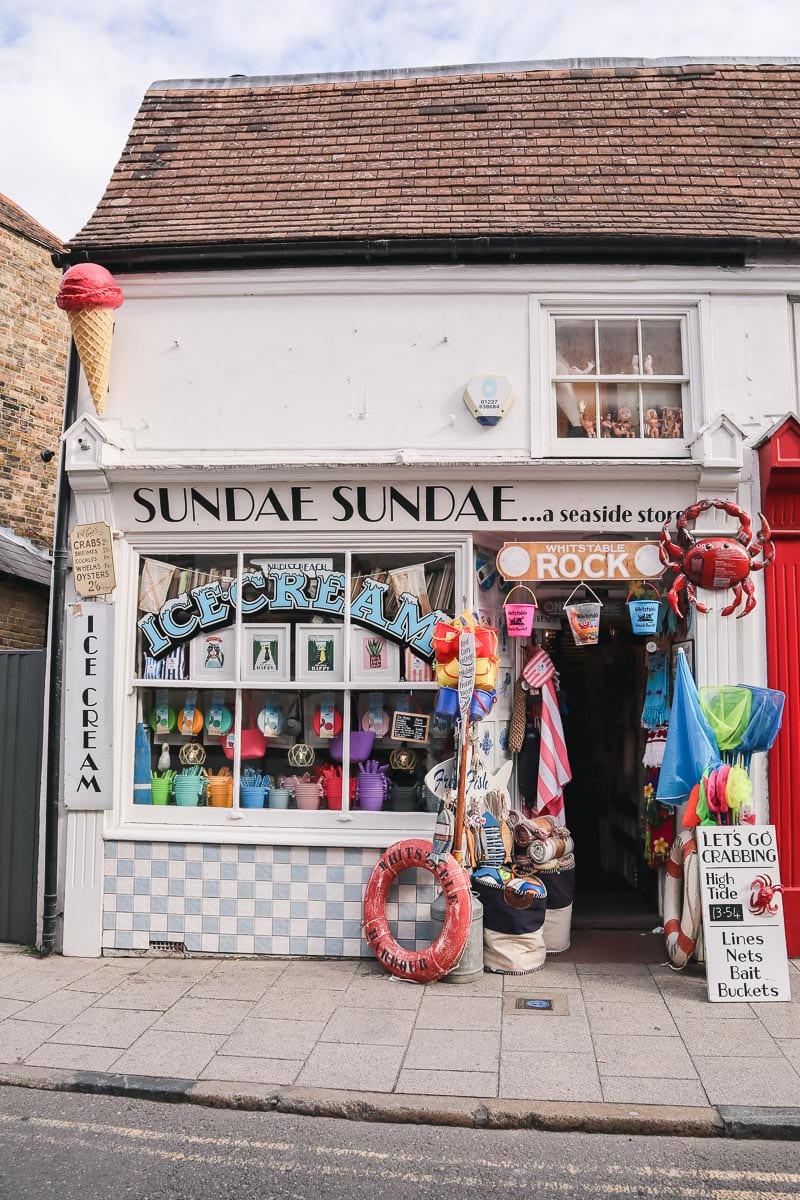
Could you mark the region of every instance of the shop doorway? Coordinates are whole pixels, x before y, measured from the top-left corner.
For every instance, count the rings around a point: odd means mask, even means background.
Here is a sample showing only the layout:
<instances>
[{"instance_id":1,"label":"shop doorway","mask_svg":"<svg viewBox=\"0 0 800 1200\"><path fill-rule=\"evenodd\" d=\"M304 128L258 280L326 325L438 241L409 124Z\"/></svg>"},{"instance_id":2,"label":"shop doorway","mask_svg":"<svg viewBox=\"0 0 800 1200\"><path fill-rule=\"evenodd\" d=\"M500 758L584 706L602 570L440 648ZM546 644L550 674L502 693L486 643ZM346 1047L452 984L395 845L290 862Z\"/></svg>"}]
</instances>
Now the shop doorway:
<instances>
[{"instance_id":1,"label":"shop doorway","mask_svg":"<svg viewBox=\"0 0 800 1200\"><path fill-rule=\"evenodd\" d=\"M558 622L559 627L539 631L537 638L553 659L559 673L563 728L573 777L565 789L566 821L574 837L576 860L576 898L573 919L574 928L652 930L658 923L658 874L645 861L642 824L642 795L646 777L642 761L646 737L641 721L647 670L646 639L633 633L627 609L625 590L607 585L593 588L602 603L598 645L577 646L565 621ZM559 614L565 598L559 589L538 585L537 594L543 608Z\"/></svg>"}]
</instances>

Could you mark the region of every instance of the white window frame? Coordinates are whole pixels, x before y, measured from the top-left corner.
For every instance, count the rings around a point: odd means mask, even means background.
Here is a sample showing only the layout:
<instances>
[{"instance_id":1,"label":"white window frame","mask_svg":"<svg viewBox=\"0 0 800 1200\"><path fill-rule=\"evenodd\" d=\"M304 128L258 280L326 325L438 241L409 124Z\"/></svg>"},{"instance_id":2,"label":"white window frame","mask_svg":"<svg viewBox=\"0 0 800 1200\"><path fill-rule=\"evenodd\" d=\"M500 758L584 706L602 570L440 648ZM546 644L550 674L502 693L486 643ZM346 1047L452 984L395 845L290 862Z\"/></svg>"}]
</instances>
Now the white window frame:
<instances>
[{"instance_id":1,"label":"white window frame","mask_svg":"<svg viewBox=\"0 0 800 1200\"><path fill-rule=\"evenodd\" d=\"M373 847L384 847L401 838L431 835L435 814L385 811L375 812L316 810L237 809L139 805L133 804L133 759L138 697L142 689L186 689L186 681L144 681L135 672L135 624L140 558L145 556L234 554L279 556L342 552L342 534L320 531L317 535L241 534L234 541L225 534L152 534L145 540L129 536L117 561L122 569L117 591L116 672L114 687L116 759L113 808L106 814L103 835L106 840L152 841L188 843ZM348 535L345 570L350 571L352 554L453 554L455 563L455 605L457 612L472 605L473 534L427 531L393 537L390 533L361 531ZM362 683L327 683L325 689L343 696L343 726L350 728L350 693L364 691ZM437 690L436 683L382 683L381 691ZM243 692L254 689L251 681L241 680L239 684L226 684L226 690L236 690L236 714L239 719ZM350 662L350 619L345 606L344 662ZM268 690L309 691L310 685L271 683ZM234 777L234 789L238 788L238 770ZM238 660L240 639L236 638Z\"/></svg>"},{"instance_id":2,"label":"white window frame","mask_svg":"<svg viewBox=\"0 0 800 1200\"><path fill-rule=\"evenodd\" d=\"M539 349L539 384L540 406L532 410L532 441L541 448L541 457L598 460L674 459L687 460L691 457L690 443L699 423L701 404L700 316L698 300L666 303L657 299L633 296L629 301L614 300L605 301L533 300L531 315L531 343ZM648 439L559 438L557 434L555 382L560 381L582 382L638 383L642 377L590 375L559 376L556 371L555 329L558 318L582 320L598 319L645 320L652 318L680 320L684 373L680 378L672 376L646 376L648 382L680 383L682 391L683 437L679 439Z\"/></svg>"}]
</instances>

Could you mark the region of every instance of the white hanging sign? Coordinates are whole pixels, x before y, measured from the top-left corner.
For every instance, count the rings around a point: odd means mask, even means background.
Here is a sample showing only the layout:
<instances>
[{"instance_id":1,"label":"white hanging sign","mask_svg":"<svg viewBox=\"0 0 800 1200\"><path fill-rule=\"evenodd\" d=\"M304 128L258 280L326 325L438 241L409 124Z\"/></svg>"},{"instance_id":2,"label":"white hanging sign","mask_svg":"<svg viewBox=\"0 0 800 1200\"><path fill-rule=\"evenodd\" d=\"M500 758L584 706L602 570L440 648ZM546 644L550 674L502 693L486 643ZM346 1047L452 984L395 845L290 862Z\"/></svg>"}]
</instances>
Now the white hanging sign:
<instances>
[{"instance_id":1,"label":"white hanging sign","mask_svg":"<svg viewBox=\"0 0 800 1200\"><path fill-rule=\"evenodd\" d=\"M710 1002L746 1002L789 1001L791 997L779 866L774 825L759 826L742 824L733 826L699 826L696 831L699 860L708 993Z\"/></svg>"},{"instance_id":2,"label":"white hanging sign","mask_svg":"<svg viewBox=\"0 0 800 1200\"><path fill-rule=\"evenodd\" d=\"M65 739L64 766L64 804L68 810L94 811L112 808L112 691L113 639L113 605L101 602L83 602L68 606L66 638Z\"/></svg>"}]
</instances>

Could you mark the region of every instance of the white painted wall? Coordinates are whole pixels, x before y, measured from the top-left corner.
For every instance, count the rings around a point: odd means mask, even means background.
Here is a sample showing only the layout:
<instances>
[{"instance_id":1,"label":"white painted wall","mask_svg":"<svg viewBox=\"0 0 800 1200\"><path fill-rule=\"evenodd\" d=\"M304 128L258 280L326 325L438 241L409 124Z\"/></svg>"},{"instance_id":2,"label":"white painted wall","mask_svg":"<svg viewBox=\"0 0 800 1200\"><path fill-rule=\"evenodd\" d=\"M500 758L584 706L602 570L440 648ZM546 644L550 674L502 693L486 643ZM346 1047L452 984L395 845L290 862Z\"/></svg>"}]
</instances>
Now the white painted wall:
<instances>
[{"instance_id":1,"label":"white painted wall","mask_svg":"<svg viewBox=\"0 0 800 1200\"><path fill-rule=\"evenodd\" d=\"M800 290L800 274L777 266L743 270L660 268L372 268L119 277L127 300L117 312L107 417L142 456L191 457L193 452L226 457L256 451L277 462L376 459L405 450L424 458L498 461L547 456L544 384L539 339L531 337L527 312L544 312L548 303L598 308L609 301L634 312L644 303L687 307L699 313L699 346L693 390L696 423L725 410L754 437L777 415L796 409L789 295ZM509 415L494 429L479 427L462 402L464 386L474 374L506 374L517 396Z\"/></svg>"}]
</instances>

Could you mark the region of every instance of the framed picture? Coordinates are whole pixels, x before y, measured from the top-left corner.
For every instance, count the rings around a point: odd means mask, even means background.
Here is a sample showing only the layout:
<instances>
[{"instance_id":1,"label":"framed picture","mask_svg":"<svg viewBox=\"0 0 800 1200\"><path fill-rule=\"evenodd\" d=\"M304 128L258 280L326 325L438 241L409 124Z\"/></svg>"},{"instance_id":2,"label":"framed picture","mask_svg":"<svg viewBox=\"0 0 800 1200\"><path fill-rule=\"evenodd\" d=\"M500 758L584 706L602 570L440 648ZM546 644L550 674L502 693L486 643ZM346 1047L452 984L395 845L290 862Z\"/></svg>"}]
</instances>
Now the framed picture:
<instances>
[{"instance_id":1,"label":"framed picture","mask_svg":"<svg viewBox=\"0 0 800 1200\"><path fill-rule=\"evenodd\" d=\"M267 624L244 625L242 629L243 636L241 666L241 678L248 681L281 682L291 680L290 654L291 628L288 623L271 623Z\"/></svg>"},{"instance_id":2,"label":"framed picture","mask_svg":"<svg viewBox=\"0 0 800 1200\"><path fill-rule=\"evenodd\" d=\"M433 682L435 678L433 666L413 653L410 649L406 648L404 652L404 679L408 682Z\"/></svg>"},{"instance_id":3,"label":"framed picture","mask_svg":"<svg viewBox=\"0 0 800 1200\"><path fill-rule=\"evenodd\" d=\"M398 645L377 632L354 626L351 630L351 680L356 683L399 682L399 650Z\"/></svg>"},{"instance_id":4,"label":"framed picture","mask_svg":"<svg viewBox=\"0 0 800 1200\"><path fill-rule=\"evenodd\" d=\"M670 656L671 678L673 686L675 681L678 662L678 652L683 649L688 667L693 679L695 676L694 649L694 640L691 639L686 641L673 643Z\"/></svg>"},{"instance_id":5,"label":"framed picture","mask_svg":"<svg viewBox=\"0 0 800 1200\"><path fill-rule=\"evenodd\" d=\"M233 627L202 632L190 641L190 677L195 680L201 680L212 686L221 681L230 681L234 679L235 654L235 631Z\"/></svg>"},{"instance_id":6,"label":"framed picture","mask_svg":"<svg viewBox=\"0 0 800 1200\"><path fill-rule=\"evenodd\" d=\"M343 625L321 624L300 624L295 627L295 678L296 682L316 683L322 685L326 683L344 681L343 647Z\"/></svg>"}]
</instances>

